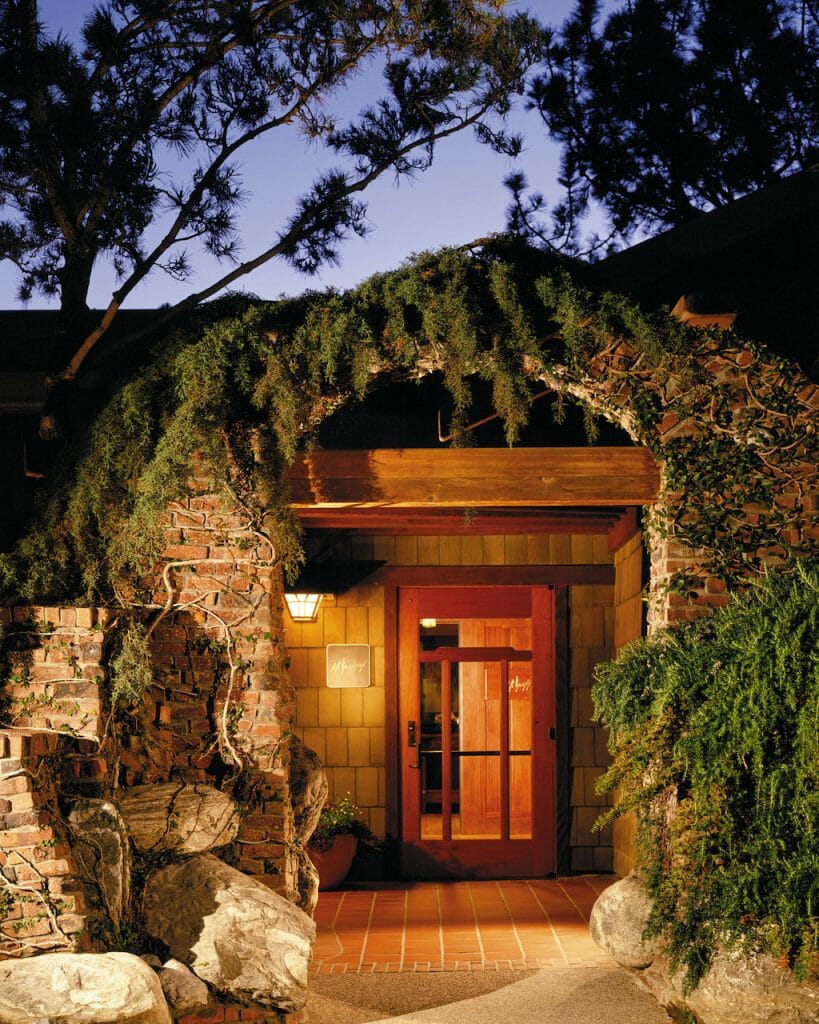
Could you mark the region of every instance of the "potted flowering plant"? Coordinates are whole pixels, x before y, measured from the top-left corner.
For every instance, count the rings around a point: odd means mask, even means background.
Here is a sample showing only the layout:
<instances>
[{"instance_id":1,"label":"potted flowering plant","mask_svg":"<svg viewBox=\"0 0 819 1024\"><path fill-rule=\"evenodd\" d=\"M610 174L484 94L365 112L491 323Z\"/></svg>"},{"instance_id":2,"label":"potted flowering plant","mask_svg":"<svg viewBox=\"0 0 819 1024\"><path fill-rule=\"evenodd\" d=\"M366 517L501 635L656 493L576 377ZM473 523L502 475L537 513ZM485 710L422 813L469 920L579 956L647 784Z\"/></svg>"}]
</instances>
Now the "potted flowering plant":
<instances>
[{"instance_id":1,"label":"potted flowering plant","mask_svg":"<svg viewBox=\"0 0 819 1024\"><path fill-rule=\"evenodd\" d=\"M349 872L359 841L368 845L376 845L377 841L369 829L358 816L360 812L348 795L339 800L327 802L321 812L318 824L307 846L308 853L319 874L319 889L323 891L339 885Z\"/></svg>"}]
</instances>

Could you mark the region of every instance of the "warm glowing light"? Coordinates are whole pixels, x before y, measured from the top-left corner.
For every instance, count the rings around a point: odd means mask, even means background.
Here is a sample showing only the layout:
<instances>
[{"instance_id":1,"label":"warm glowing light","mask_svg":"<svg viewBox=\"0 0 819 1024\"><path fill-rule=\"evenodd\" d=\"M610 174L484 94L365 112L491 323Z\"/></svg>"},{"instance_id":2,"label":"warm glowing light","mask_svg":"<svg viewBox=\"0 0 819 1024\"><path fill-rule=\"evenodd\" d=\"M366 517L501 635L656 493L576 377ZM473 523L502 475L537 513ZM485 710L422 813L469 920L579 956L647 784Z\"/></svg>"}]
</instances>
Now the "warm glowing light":
<instances>
[{"instance_id":1,"label":"warm glowing light","mask_svg":"<svg viewBox=\"0 0 819 1024\"><path fill-rule=\"evenodd\" d=\"M437 625L437 620L434 618L421 618L420 621L420 627L428 629L435 628Z\"/></svg>"},{"instance_id":2,"label":"warm glowing light","mask_svg":"<svg viewBox=\"0 0 819 1024\"><path fill-rule=\"evenodd\" d=\"M284 598L291 617L295 622L311 622L316 620L322 597L321 593L285 593Z\"/></svg>"}]
</instances>

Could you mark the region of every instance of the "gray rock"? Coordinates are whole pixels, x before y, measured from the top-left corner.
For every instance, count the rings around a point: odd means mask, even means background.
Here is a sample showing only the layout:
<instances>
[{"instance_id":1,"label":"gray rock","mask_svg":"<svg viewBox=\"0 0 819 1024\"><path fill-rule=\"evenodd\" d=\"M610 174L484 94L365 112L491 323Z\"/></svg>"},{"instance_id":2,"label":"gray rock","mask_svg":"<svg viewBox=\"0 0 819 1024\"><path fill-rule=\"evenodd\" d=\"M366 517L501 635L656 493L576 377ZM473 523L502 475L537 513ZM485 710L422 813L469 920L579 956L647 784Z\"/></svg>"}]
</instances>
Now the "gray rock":
<instances>
[{"instance_id":1,"label":"gray rock","mask_svg":"<svg viewBox=\"0 0 819 1024\"><path fill-rule=\"evenodd\" d=\"M656 940L644 941L643 935L652 905L651 899L634 875L630 875L608 887L596 900L590 915L590 933L595 942L621 965L632 968L644 968L651 964L656 954L658 945Z\"/></svg>"},{"instance_id":2,"label":"gray rock","mask_svg":"<svg viewBox=\"0 0 819 1024\"><path fill-rule=\"evenodd\" d=\"M149 934L165 943L173 957L188 965L197 976L221 993L242 1002L252 1002L290 1012L298 1011L304 1004L311 947L315 937L315 924L306 914L261 883L207 854L170 865L148 877L144 895L144 924Z\"/></svg>"},{"instance_id":3,"label":"gray rock","mask_svg":"<svg viewBox=\"0 0 819 1024\"><path fill-rule=\"evenodd\" d=\"M643 985L665 1006L686 1009L694 1013L701 1024L816 1024L819 1019L819 986L815 983L798 984L791 973L767 955L747 955L740 951L718 953L711 967L694 991L682 996L683 972L672 975L666 958L658 956L649 968L638 976Z\"/></svg>"},{"instance_id":4,"label":"gray rock","mask_svg":"<svg viewBox=\"0 0 819 1024\"><path fill-rule=\"evenodd\" d=\"M294 736L291 740L289 781L296 839L302 846L298 859L298 886L297 905L307 913L312 914L318 898L318 873L304 848L315 830L329 791L327 778L318 755Z\"/></svg>"},{"instance_id":5,"label":"gray rock","mask_svg":"<svg viewBox=\"0 0 819 1024\"><path fill-rule=\"evenodd\" d=\"M291 799L293 810L295 835L298 840L306 844L317 826L320 814L328 795L328 780L318 755L310 748L305 746L298 737L292 736L290 747L290 763L289 778Z\"/></svg>"},{"instance_id":6,"label":"gray rock","mask_svg":"<svg viewBox=\"0 0 819 1024\"><path fill-rule=\"evenodd\" d=\"M296 898L296 905L306 913L312 916L318 900L320 880L319 873L307 851L303 849L298 851L297 858L297 864L298 894Z\"/></svg>"},{"instance_id":7,"label":"gray rock","mask_svg":"<svg viewBox=\"0 0 819 1024\"><path fill-rule=\"evenodd\" d=\"M161 968L158 973L159 980L166 999L173 1015L176 1018L203 1010L208 1006L210 997L207 985L193 974L186 965L175 959L170 959Z\"/></svg>"},{"instance_id":8,"label":"gray rock","mask_svg":"<svg viewBox=\"0 0 819 1024\"><path fill-rule=\"evenodd\" d=\"M152 1024L173 1024L157 975L138 957L124 953L90 954L52 953L25 959L0 961L0 1024Z\"/></svg>"},{"instance_id":9,"label":"gray rock","mask_svg":"<svg viewBox=\"0 0 819 1024\"><path fill-rule=\"evenodd\" d=\"M228 795L206 784L187 784L167 783L140 785L126 790L120 799L120 807L135 845L140 849L154 851L173 849L183 853L200 853L230 843L238 832L240 817L238 807Z\"/></svg>"},{"instance_id":10,"label":"gray rock","mask_svg":"<svg viewBox=\"0 0 819 1024\"><path fill-rule=\"evenodd\" d=\"M115 932L119 931L130 901L130 852L126 825L116 806L112 802L101 799L80 798L74 802L67 817L71 835L71 845L82 879L91 891L91 903L104 923L111 922Z\"/></svg>"}]
</instances>

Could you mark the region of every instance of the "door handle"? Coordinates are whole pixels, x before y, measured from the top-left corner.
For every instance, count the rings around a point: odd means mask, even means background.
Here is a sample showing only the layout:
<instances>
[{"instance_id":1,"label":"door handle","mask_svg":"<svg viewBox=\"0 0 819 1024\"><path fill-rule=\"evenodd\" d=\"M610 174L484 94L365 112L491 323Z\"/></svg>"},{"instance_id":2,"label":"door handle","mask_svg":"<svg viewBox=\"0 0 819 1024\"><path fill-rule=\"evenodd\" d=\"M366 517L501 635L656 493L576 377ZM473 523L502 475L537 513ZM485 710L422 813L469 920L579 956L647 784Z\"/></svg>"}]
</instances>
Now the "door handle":
<instances>
[{"instance_id":1,"label":"door handle","mask_svg":"<svg viewBox=\"0 0 819 1024\"><path fill-rule=\"evenodd\" d=\"M407 722L407 743L408 747L415 748L417 749L417 724L413 719ZM408 767L415 769L420 769L420 756L417 756L415 764L409 763Z\"/></svg>"}]
</instances>

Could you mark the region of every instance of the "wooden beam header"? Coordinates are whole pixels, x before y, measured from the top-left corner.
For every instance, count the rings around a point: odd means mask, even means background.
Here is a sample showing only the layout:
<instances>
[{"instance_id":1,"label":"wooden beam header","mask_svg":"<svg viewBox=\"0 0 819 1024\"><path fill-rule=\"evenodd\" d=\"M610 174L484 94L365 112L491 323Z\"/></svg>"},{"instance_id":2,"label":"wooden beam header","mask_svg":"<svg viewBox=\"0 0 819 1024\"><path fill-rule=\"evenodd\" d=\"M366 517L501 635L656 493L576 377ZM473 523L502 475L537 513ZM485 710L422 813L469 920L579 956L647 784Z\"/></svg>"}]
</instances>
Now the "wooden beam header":
<instances>
[{"instance_id":1,"label":"wooden beam header","mask_svg":"<svg viewBox=\"0 0 819 1024\"><path fill-rule=\"evenodd\" d=\"M367 579L369 584L406 586L464 587L481 586L542 586L613 585L615 581L615 570L613 564L555 564L551 565L411 567L385 566L377 570Z\"/></svg>"},{"instance_id":2,"label":"wooden beam header","mask_svg":"<svg viewBox=\"0 0 819 1024\"><path fill-rule=\"evenodd\" d=\"M402 507L411 508L535 508L637 506L655 502L659 485L659 469L647 449L618 447L582 448L420 449L326 450L298 457L288 474L294 509Z\"/></svg>"},{"instance_id":3,"label":"wooden beam header","mask_svg":"<svg viewBox=\"0 0 819 1024\"><path fill-rule=\"evenodd\" d=\"M298 516L304 527L314 533L333 532L339 529L367 534L428 536L441 535L517 535L525 533L556 534L606 534L617 527L623 518L636 510L631 506L625 507L545 509L535 508L499 509L484 507L467 511L463 508L373 507L317 507L299 507Z\"/></svg>"}]
</instances>

